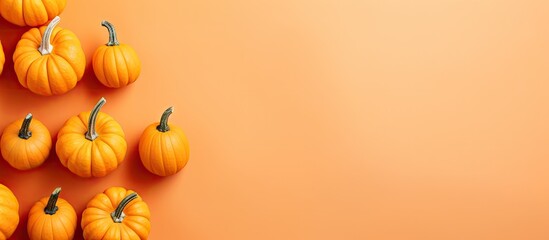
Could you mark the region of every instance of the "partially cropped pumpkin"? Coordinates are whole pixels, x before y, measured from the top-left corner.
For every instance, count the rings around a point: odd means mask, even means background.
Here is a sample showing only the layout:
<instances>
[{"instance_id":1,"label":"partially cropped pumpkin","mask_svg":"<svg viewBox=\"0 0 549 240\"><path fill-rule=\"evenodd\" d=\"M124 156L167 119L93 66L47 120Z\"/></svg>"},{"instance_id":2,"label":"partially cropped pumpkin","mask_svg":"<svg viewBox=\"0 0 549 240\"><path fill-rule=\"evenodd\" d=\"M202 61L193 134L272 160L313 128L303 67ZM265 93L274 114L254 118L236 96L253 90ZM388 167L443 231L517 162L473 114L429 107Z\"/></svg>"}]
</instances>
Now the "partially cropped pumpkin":
<instances>
[{"instance_id":1,"label":"partially cropped pumpkin","mask_svg":"<svg viewBox=\"0 0 549 240\"><path fill-rule=\"evenodd\" d=\"M132 240L147 239L150 232L151 225L150 220L150 211L147 205L134 191L119 187L111 187L91 199L87 204L86 208L82 214L81 226L83 230L84 239L101 240Z\"/></svg>"},{"instance_id":2,"label":"partially cropped pumpkin","mask_svg":"<svg viewBox=\"0 0 549 240\"><path fill-rule=\"evenodd\" d=\"M9 239L17 227L19 223L19 204L17 199L11 190L7 187L1 184L0 185L0 222L1 220L0 229L0 240Z\"/></svg>"},{"instance_id":3,"label":"partially cropped pumpkin","mask_svg":"<svg viewBox=\"0 0 549 240\"><path fill-rule=\"evenodd\" d=\"M33 118L32 114L29 113L24 119L21 119L11 123L4 130L0 142L0 148L2 156L11 166L19 170L27 170L35 168L43 164L43 163L49 156L52 146L52 141L50 133L46 126L38 120Z\"/></svg>"},{"instance_id":4,"label":"partially cropped pumpkin","mask_svg":"<svg viewBox=\"0 0 549 240\"><path fill-rule=\"evenodd\" d=\"M99 81L104 85L111 88L118 88L126 86L136 81L141 71L141 63L134 49L129 45L118 42L116 32L114 26L110 23L104 20L101 25L108 29L109 35L109 42L97 48L92 58L94 72Z\"/></svg>"},{"instance_id":5,"label":"partially cropped pumpkin","mask_svg":"<svg viewBox=\"0 0 549 240\"><path fill-rule=\"evenodd\" d=\"M180 171L186 164L188 162L190 150L188 141L182 129L177 126L172 124L168 124L168 119L173 111L172 106L163 112L159 122L149 125L143 132L139 142L139 152L141 160L145 168L152 173L161 176L165 176L172 175Z\"/></svg>"},{"instance_id":6,"label":"partially cropped pumpkin","mask_svg":"<svg viewBox=\"0 0 549 240\"><path fill-rule=\"evenodd\" d=\"M48 25L38 28L33 28L24 33L18 43L13 55L14 67L18 80L22 86L37 94L47 96L63 94L74 88L83 76L86 64L85 56L80 42L76 35L69 30L56 27L60 20L60 17L55 17Z\"/></svg>"},{"instance_id":7,"label":"partially cropped pumpkin","mask_svg":"<svg viewBox=\"0 0 549 240\"><path fill-rule=\"evenodd\" d=\"M66 5L66 0L0 0L0 13L4 19L19 26L30 26L34 27L43 25L62 13Z\"/></svg>"},{"instance_id":8,"label":"partially cropped pumpkin","mask_svg":"<svg viewBox=\"0 0 549 240\"><path fill-rule=\"evenodd\" d=\"M4 64L5 62L5 56L1 42L0 43L0 74L2 73Z\"/></svg>"},{"instance_id":9,"label":"partially cropped pumpkin","mask_svg":"<svg viewBox=\"0 0 549 240\"><path fill-rule=\"evenodd\" d=\"M31 240L73 240L75 230L77 226L77 215L72 205L65 200L59 197L59 194L62 188L56 188L49 197L44 197L34 204L30 211L29 210L27 229L28 235Z\"/></svg>"},{"instance_id":10,"label":"partially cropped pumpkin","mask_svg":"<svg viewBox=\"0 0 549 240\"><path fill-rule=\"evenodd\" d=\"M112 117L105 113L100 112L101 107L105 104L106 100L102 97L91 112L83 112L76 116L69 118L64 124L58 133L58 138L56 144L56 152L63 166L67 167L70 171L81 177L102 177L114 171L122 162L126 156L127 145L124 132L119 123L115 121Z\"/></svg>"}]
</instances>

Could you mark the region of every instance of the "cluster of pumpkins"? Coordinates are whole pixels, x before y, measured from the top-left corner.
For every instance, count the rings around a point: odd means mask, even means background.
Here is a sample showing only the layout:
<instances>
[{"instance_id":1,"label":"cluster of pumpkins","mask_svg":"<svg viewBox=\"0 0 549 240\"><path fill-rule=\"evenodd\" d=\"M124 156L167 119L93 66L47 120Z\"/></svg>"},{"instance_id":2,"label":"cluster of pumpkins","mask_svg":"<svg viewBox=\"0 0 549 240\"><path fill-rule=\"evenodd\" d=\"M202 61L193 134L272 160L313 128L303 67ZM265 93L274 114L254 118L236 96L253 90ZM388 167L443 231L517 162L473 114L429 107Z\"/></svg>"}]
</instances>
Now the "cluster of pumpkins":
<instances>
[{"instance_id":1,"label":"cluster of pumpkins","mask_svg":"<svg viewBox=\"0 0 549 240\"><path fill-rule=\"evenodd\" d=\"M83 49L77 36L69 30L56 27L60 20L59 16L66 6L66 0L0 0L0 15L14 25L33 27L23 34L16 47L13 55L14 69L19 83L33 93L45 96L59 95L67 92L74 88L84 75L86 60ZM80 177L100 177L105 176L115 170L126 157L127 145L124 133L119 123L107 114L99 111L106 101L102 97L92 110L81 113L68 119L58 133L55 151L62 165ZM150 214L148 206L134 191L119 187L110 187L89 201L82 215L81 225L85 239L147 239L150 231ZM173 110L172 106L163 112L159 122L151 124L143 131L139 143L139 156L145 168L156 175L165 176L176 174L186 165L189 157L189 143L183 131L178 127L168 123L168 119ZM53 145L51 135L46 126L29 113L26 117L13 122L4 129L0 141L1 156L13 167L19 170L28 170L40 166L48 157ZM128 45L119 43L113 25L104 20L101 25L107 28L109 33L109 42L97 48L92 59L94 72L98 80L108 88L118 88L126 86L136 81L141 71L141 63L134 49ZM33 206L29 212L27 231L31 240L52 239L60 240L73 238L77 223L75 210L66 200L59 198L60 188L56 188L49 197L44 197ZM19 204L12 191L0 183L0 240L10 238L19 223ZM4 66L5 56L0 42L0 75Z\"/></svg>"},{"instance_id":2,"label":"cluster of pumpkins","mask_svg":"<svg viewBox=\"0 0 549 240\"><path fill-rule=\"evenodd\" d=\"M82 214L81 224L84 239L110 240L131 239L147 239L151 229L150 216L150 211L147 205L136 192L120 187L110 187L90 200ZM27 231L30 239L68 240L73 239L77 225L77 215L72 205L64 199L59 197L61 188L57 187L49 197L45 197L36 202L31 208L28 214ZM7 239L13 234L19 223L19 207L18 200L10 189L0 183L0 210L1 214L0 239Z\"/></svg>"},{"instance_id":3,"label":"cluster of pumpkins","mask_svg":"<svg viewBox=\"0 0 549 240\"><path fill-rule=\"evenodd\" d=\"M104 177L119 167L125 158L127 149L127 143L121 126L112 116L99 111L107 101L102 97L91 111L83 112L68 119L58 132L55 147L55 151L62 165L80 177ZM139 143L139 153L141 161L146 169L159 176L168 176L178 173L186 164L189 157L189 146L188 141L182 129L175 125L168 123L168 119L173 111L173 107L169 107L162 115L159 122L150 124L142 133ZM5 128L0 139L0 151L3 158L13 167L19 170L27 170L35 168L43 164L48 157L53 145L51 135L46 126L29 113L25 118L14 121Z\"/></svg>"}]
</instances>

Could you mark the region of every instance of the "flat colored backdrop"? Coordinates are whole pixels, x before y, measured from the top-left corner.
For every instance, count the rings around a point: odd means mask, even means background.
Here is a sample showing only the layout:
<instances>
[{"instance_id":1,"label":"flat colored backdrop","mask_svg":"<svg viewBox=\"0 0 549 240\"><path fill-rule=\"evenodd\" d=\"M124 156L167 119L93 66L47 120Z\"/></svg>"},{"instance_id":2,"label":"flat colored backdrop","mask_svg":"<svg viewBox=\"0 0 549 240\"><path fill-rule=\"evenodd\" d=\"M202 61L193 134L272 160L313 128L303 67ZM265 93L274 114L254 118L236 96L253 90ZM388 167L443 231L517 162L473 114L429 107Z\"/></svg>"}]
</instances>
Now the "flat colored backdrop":
<instances>
[{"instance_id":1,"label":"flat colored backdrop","mask_svg":"<svg viewBox=\"0 0 549 240\"><path fill-rule=\"evenodd\" d=\"M69 116L88 110L103 96L108 101L103 110L121 123L127 135L129 153L123 165L108 177L82 180L63 168L54 154L41 168L26 172L16 171L0 160L0 182L14 190L21 204L21 223L13 239L26 239L26 215L32 203L58 186L63 187L62 197L68 199L80 214L89 198L111 186L123 186L136 190L150 206L152 213L152 239L239 239L301 239L455 240L460 239L549 240L549 18L547 1L458 1L420 0L416 1L236 0L232 1L198 0L135 1L125 0L70 1L59 25L74 31L80 38L90 61L94 49L107 41L107 31L99 24L104 18L116 25L120 41L133 45L143 62L142 76L135 84L120 90L105 89L94 77L89 64L85 77L72 92L57 97L39 97L20 87L15 78L11 58L16 42L25 29L0 21L0 35L8 60L0 80L0 128L30 112L46 124L54 135ZM191 144L191 158L186 168L176 176L164 178L154 177L142 167L137 155L137 145L142 129L159 118L162 111L170 105L176 109L170 120L185 129Z\"/></svg>"}]
</instances>

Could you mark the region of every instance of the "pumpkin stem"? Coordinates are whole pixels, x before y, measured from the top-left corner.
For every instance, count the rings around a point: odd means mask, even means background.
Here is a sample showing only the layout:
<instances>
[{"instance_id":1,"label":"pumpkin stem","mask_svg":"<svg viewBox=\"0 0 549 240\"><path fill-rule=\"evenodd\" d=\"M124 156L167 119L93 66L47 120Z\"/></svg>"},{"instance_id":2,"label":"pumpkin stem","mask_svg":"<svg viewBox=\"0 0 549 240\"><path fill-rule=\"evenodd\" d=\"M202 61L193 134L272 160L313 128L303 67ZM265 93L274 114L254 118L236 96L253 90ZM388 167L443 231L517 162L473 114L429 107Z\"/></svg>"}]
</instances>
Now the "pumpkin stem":
<instances>
[{"instance_id":1,"label":"pumpkin stem","mask_svg":"<svg viewBox=\"0 0 549 240\"><path fill-rule=\"evenodd\" d=\"M48 25L46 29L42 38L42 41L38 49L39 52L43 55L45 55L50 54L53 50L53 46L50 41L54 29L59 22L61 17L57 16L48 24Z\"/></svg>"},{"instance_id":2,"label":"pumpkin stem","mask_svg":"<svg viewBox=\"0 0 549 240\"><path fill-rule=\"evenodd\" d=\"M60 187L57 187L52 193L49 198L48 202L45 208L44 207L44 211L46 214L53 215L57 212L58 208L56 205L61 189Z\"/></svg>"},{"instance_id":3,"label":"pumpkin stem","mask_svg":"<svg viewBox=\"0 0 549 240\"><path fill-rule=\"evenodd\" d=\"M117 39L117 35L114 26L109 22L105 20L101 22L101 25L107 28L109 32L109 42L105 45L110 46L117 46L120 44L118 40Z\"/></svg>"},{"instance_id":4,"label":"pumpkin stem","mask_svg":"<svg viewBox=\"0 0 549 240\"><path fill-rule=\"evenodd\" d=\"M88 130L85 135L86 139L90 140L91 141L95 140L98 136L95 126L96 126L96 119L99 112L101 108L106 102L105 98L102 97L95 106L92 110L89 117L88 126Z\"/></svg>"},{"instance_id":5,"label":"pumpkin stem","mask_svg":"<svg viewBox=\"0 0 549 240\"><path fill-rule=\"evenodd\" d=\"M161 132L165 132L170 131L169 125L168 124L168 120L169 116L173 113L173 107L169 107L169 108L165 110L161 117L160 123L159 124L156 128L157 130Z\"/></svg>"},{"instance_id":6,"label":"pumpkin stem","mask_svg":"<svg viewBox=\"0 0 549 240\"><path fill-rule=\"evenodd\" d=\"M124 209L129 203L137 198L138 198L138 194L134 192L124 198L117 207L114 212L111 213L111 217L114 222L117 223L122 223L122 222L126 215L123 212Z\"/></svg>"},{"instance_id":7,"label":"pumpkin stem","mask_svg":"<svg viewBox=\"0 0 549 240\"><path fill-rule=\"evenodd\" d=\"M30 124L32 120L32 116L33 116L30 112L25 118L19 131L18 136L22 139L28 139L32 136L32 132L30 131L29 130Z\"/></svg>"}]
</instances>

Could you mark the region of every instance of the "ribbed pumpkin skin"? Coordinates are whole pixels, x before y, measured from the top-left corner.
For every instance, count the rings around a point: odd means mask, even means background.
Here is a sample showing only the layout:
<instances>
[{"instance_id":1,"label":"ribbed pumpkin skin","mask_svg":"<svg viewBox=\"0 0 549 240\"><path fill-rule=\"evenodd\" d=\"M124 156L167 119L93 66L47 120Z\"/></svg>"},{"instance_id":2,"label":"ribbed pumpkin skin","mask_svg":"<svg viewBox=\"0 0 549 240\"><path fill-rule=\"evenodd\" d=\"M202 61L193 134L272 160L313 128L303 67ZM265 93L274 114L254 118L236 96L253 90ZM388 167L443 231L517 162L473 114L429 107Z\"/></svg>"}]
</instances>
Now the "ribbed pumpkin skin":
<instances>
[{"instance_id":1,"label":"ribbed pumpkin skin","mask_svg":"<svg viewBox=\"0 0 549 240\"><path fill-rule=\"evenodd\" d=\"M0 0L0 13L4 19L19 26L30 26L34 27L43 25L56 16L60 15L66 7L66 0Z\"/></svg>"},{"instance_id":2,"label":"ribbed pumpkin skin","mask_svg":"<svg viewBox=\"0 0 549 240\"><path fill-rule=\"evenodd\" d=\"M159 123L155 123L148 126L143 132L139 142L139 152L141 160L145 168L152 173L161 176L165 176L172 175L180 171L188 162L190 150L188 141L182 129L174 125L169 125L170 129L169 131L163 132L156 130Z\"/></svg>"},{"instance_id":3,"label":"ribbed pumpkin skin","mask_svg":"<svg viewBox=\"0 0 549 240\"><path fill-rule=\"evenodd\" d=\"M19 204L17 199L11 190L4 185L0 184L0 218L1 222L0 227L0 240L10 239L9 238L13 233L17 227L19 222Z\"/></svg>"},{"instance_id":4,"label":"ribbed pumpkin skin","mask_svg":"<svg viewBox=\"0 0 549 240\"><path fill-rule=\"evenodd\" d=\"M121 187L111 187L96 196L89 201L82 215L81 226L83 230L84 239L99 240L134 240L147 239L150 232L151 225L150 220L150 211L147 204L139 197L128 204L124 210L126 216L122 223L116 223L112 220L111 215L124 197L134 192Z\"/></svg>"},{"instance_id":5,"label":"ribbed pumpkin skin","mask_svg":"<svg viewBox=\"0 0 549 240\"><path fill-rule=\"evenodd\" d=\"M96 76L101 83L106 86L112 88L118 88L126 86L136 81L141 71L141 63L134 49L126 44L121 44L117 46L109 46L103 45L97 48L93 56L93 69Z\"/></svg>"},{"instance_id":6,"label":"ribbed pumpkin skin","mask_svg":"<svg viewBox=\"0 0 549 240\"><path fill-rule=\"evenodd\" d=\"M115 170L121 164L125 157L127 148L127 144L125 139L125 135L119 123L106 113L99 112L97 117L96 130L99 136L98 138L92 141L84 138L87 131L90 112L84 112L68 119L58 133L58 139L56 145L56 152L63 166L67 167L70 171L81 177L101 177L106 175Z\"/></svg>"},{"instance_id":7,"label":"ribbed pumpkin skin","mask_svg":"<svg viewBox=\"0 0 549 240\"><path fill-rule=\"evenodd\" d=\"M20 84L34 93L45 96L57 95L65 93L74 88L83 76L86 64L86 59L80 41L74 33L67 29L63 29L59 27L54 27L51 38L51 45L54 47L52 53L43 55L37 50L41 43L46 26L38 28L33 28L23 34L16 47L13 57L15 71Z\"/></svg>"},{"instance_id":8,"label":"ribbed pumpkin skin","mask_svg":"<svg viewBox=\"0 0 549 240\"><path fill-rule=\"evenodd\" d=\"M0 76L3 71L3 67L5 62L5 54L3 50L3 47L0 40Z\"/></svg>"},{"instance_id":9,"label":"ribbed pumpkin skin","mask_svg":"<svg viewBox=\"0 0 549 240\"><path fill-rule=\"evenodd\" d=\"M48 202L48 197L44 197L34 204L29 212L28 217L27 230L30 240L69 240L73 239L75 230L77 226L77 215L72 205L65 200L61 198L58 199L56 204L58 208L57 212L53 215L45 214L44 209Z\"/></svg>"},{"instance_id":10,"label":"ribbed pumpkin skin","mask_svg":"<svg viewBox=\"0 0 549 240\"><path fill-rule=\"evenodd\" d=\"M52 147L52 140L49 131L45 125L37 119L33 119L30 124L29 129L32 134L31 138L23 139L18 136L20 129L24 119L20 119L10 124L4 129L0 142L0 148L2 156L11 166L19 170L28 170L42 165L49 155Z\"/></svg>"}]
</instances>

